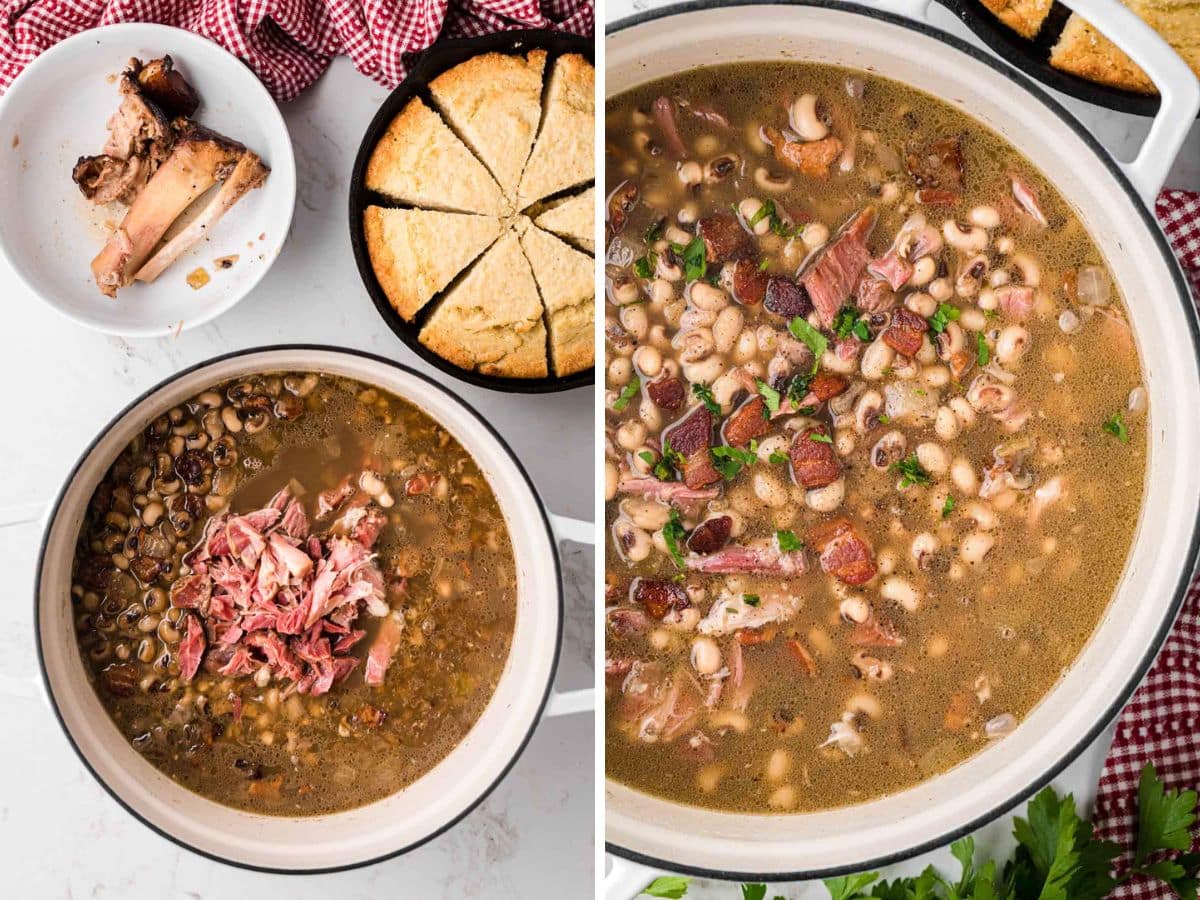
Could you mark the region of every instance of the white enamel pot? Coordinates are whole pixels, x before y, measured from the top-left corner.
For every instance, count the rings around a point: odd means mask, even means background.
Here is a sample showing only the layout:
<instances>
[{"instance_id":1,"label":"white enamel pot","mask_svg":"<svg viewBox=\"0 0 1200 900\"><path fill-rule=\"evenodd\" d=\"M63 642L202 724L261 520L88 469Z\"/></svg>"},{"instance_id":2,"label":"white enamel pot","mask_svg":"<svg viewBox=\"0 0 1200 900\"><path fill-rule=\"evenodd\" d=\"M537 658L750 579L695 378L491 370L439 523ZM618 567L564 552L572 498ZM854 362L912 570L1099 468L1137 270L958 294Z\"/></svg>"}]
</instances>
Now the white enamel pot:
<instances>
[{"instance_id":1,"label":"white enamel pot","mask_svg":"<svg viewBox=\"0 0 1200 900\"><path fill-rule=\"evenodd\" d=\"M592 542L592 524L547 515L521 463L488 423L453 393L412 370L385 359L355 351L316 346L289 346L232 353L189 368L149 390L118 414L83 453L50 510L36 575L35 629L44 685L51 705L82 762L117 801L148 826L177 843L213 859L255 869L291 873L331 871L371 863L413 849L456 823L481 801L517 761L541 716L592 709L592 690L560 694L552 691L562 632L562 591L556 539ZM90 685L76 647L69 595L73 549L91 493L115 457L151 419L210 385L248 374L291 369L322 371L360 380L410 401L447 429L477 462L495 494L511 535L518 579L517 615L510 654L491 701L463 741L423 778L387 798L356 810L323 816L287 818L252 814L217 804L178 785L141 757L111 722Z\"/></svg>"},{"instance_id":2,"label":"white enamel pot","mask_svg":"<svg viewBox=\"0 0 1200 900\"><path fill-rule=\"evenodd\" d=\"M1112 720L1144 675L1173 623L1196 559L1200 476L1195 460L1200 441L1200 373L1195 312L1181 271L1148 208L1200 107L1200 86L1182 61L1140 20L1111 0L1066 0L1125 49L1154 79L1162 94L1162 108L1139 155L1128 166L1115 161L1067 112L1033 83L985 53L924 24L927 0L897 0L884 7L843 4L691 3L636 16L611 26L606 41L606 88L609 98L656 78L718 63L795 59L868 70L939 97L1002 135L1055 183L1100 247L1130 309L1150 397L1150 460L1144 504L1128 563L1111 606L1077 661L1013 734L932 780L896 794L847 808L795 815L753 815L706 811L658 799L609 780L605 788L607 849L616 857L605 888L608 898L631 897L661 870L749 881L801 880L872 869L945 844L1017 805L1055 776Z\"/></svg>"}]
</instances>

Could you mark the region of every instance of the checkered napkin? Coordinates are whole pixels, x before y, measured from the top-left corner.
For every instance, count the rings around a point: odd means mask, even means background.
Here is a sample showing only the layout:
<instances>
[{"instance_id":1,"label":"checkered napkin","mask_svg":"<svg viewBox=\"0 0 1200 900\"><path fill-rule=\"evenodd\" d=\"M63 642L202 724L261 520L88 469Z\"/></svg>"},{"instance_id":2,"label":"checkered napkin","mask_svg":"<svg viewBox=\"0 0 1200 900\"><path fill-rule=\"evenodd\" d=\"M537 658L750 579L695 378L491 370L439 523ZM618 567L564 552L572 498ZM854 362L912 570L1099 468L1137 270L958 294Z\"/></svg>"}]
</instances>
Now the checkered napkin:
<instances>
[{"instance_id":1,"label":"checkered napkin","mask_svg":"<svg viewBox=\"0 0 1200 900\"><path fill-rule=\"evenodd\" d=\"M391 88L405 78L410 55L425 49L441 37L467 37L520 28L548 28L589 36L594 32L594 0L261 0L0 0L0 94L41 51L83 29L123 22L150 22L175 25L211 39L247 63L277 100L288 102L314 82L337 54L345 53L362 73Z\"/></svg>"},{"instance_id":2,"label":"checkered napkin","mask_svg":"<svg viewBox=\"0 0 1200 900\"><path fill-rule=\"evenodd\" d=\"M1193 789L1200 787L1200 575L1193 580L1178 621L1144 682L1123 711L1099 782L1094 819L1099 837L1117 842L1130 851L1135 844L1137 784L1141 768L1148 761L1154 763L1160 778L1170 787ZM1156 201L1155 212L1192 285L1194 296L1200 305L1200 193L1164 189ZM1169 900L1176 895L1159 883L1137 879L1122 886L1111 895L1119 900Z\"/></svg>"}]
</instances>

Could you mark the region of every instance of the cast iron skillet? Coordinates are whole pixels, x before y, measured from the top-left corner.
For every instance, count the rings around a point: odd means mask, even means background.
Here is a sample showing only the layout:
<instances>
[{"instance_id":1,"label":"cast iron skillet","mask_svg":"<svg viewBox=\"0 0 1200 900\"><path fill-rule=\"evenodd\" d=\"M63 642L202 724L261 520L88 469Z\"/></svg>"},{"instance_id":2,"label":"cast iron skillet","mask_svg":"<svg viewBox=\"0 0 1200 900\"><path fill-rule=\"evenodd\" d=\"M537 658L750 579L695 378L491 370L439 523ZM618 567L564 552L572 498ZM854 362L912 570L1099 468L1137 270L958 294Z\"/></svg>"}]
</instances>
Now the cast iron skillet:
<instances>
[{"instance_id":1,"label":"cast iron skillet","mask_svg":"<svg viewBox=\"0 0 1200 900\"><path fill-rule=\"evenodd\" d=\"M1037 35L1032 39L1026 39L1001 22L978 0L936 0L952 12L992 50L1006 62L1047 86L1080 100L1117 111L1153 118L1159 107L1159 98L1155 95L1145 95L1095 83L1052 67L1049 62L1050 50L1058 40L1071 11L1063 5L1055 3Z\"/></svg>"},{"instance_id":2,"label":"cast iron skillet","mask_svg":"<svg viewBox=\"0 0 1200 900\"><path fill-rule=\"evenodd\" d=\"M355 261L365 287L381 317L391 330L422 359L453 377L481 387L511 393L548 393L593 385L594 368L562 378L553 376L531 379L490 376L460 368L427 349L418 339L421 328L437 303L436 299L425 306L412 322L404 320L391 305L377 279L370 261L362 225L363 213L368 205L396 207L397 203L365 188L365 174L371 152L391 122L413 96L420 96L432 108L436 109L429 96L427 84L442 73L467 59L485 52L522 53L538 47L547 51L546 72L548 77L555 58L567 52L580 53L594 64L594 44L591 39L551 30L515 30L478 37L440 41L423 53L406 78L386 99L372 120L363 138L352 171L349 195L349 229Z\"/></svg>"}]
</instances>

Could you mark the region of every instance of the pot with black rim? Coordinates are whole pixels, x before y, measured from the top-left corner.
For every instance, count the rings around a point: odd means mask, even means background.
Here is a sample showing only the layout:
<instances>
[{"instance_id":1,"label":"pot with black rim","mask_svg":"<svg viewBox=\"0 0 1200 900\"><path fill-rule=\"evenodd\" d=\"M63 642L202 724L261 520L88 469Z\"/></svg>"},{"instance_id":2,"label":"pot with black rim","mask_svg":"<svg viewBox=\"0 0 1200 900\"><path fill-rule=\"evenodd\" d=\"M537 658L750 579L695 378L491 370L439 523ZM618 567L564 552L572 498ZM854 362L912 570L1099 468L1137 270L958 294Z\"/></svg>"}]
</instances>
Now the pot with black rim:
<instances>
[{"instance_id":1,"label":"pot with black rim","mask_svg":"<svg viewBox=\"0 0 1200 900\"><path fill-rule=\"evenodd\" d=\"M591 690L557 694L551 690L562 633L563 604L557 540L592 543L592 524L555 516L546 512L519 460L482 416L446 389L406 367L373 355L330 347L300 345L239 351L192 366L149 390L118 414L84 451L49 510L36 572L34 631L48 701L81 760L113 798L146 825L180 845L213 859L247 868L284 873L326 872L368 864L411 850L451 827L481 802L510 769L526 745L541 716L591 710ZM491 700L465 738L440 763L413 784L376 803L334 814L291 818L252 814L213 802L180 786L141 757L114 725L91 686L76 645L69 592L75 543L91 494L113 460L144 425L187 398L217 383L251 374L287 370L327 372L373 385L412 403L445 428L474 459L490 484L509 529L518 579L516 622L509 655Z\"/></svg>"},{"instance_id":2,"label":"pot with black rim","mask_svg":"<svg viewBox=\"0 0 1200 900\"><path fill-rule=\"evenodd\" d=\"M609 780L606 784L606 843L615 858L605 887L608 898L632 897L662 870L749 881L801 880L872 869L948 843L1014 807L1048 782L1084 749L1116 714L1144 675L1175 619L1197 558L1200 476L1192 462L1200 431L1193 412L1200 400L1200 333L1185 279L1149 208L1200 107L1200 86L1188 68L1146 24L1112 0L1071 0L1070 5L1116 40L1154 79L1162 95L1161 109L1137 158L1129 164L1116 162L1064 109L1026 78L981 51L924 24L929 0L896 0L869 7L844 3L694 2L636 16L611 26L606 42L606 90L611 98L647 81L714 64L791 58L866 70L939 97L1004 137L1055 184L1099 246L1127 304L1141 352L1151 410L1151 457L1140 521L1121 581L1106 614L1074 665L1015 732L957 767L910 789L860 805L794 815L762 815L710 811L669 802Z\"/></svg>"}]
</instances>

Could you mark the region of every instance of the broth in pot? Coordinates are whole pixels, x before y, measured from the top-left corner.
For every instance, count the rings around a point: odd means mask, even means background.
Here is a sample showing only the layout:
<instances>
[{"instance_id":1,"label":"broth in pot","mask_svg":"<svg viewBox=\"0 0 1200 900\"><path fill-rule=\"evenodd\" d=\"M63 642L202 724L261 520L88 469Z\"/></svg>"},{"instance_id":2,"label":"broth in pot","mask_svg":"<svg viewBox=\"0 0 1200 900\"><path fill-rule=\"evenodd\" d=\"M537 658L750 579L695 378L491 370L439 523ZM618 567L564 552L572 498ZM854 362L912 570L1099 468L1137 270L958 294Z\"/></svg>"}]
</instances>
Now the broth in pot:
<instances>
[{"instance_id":1,"label":"broth in pot","mask_svg":"<svg viewBox=\"0 0 1200 900\"><path fill-rule=\"evenodd\" d=\"M1010 734L1070 666L1106 608L1122 572L1140 509L1146 461L1146 394L1129 320L1100 253L1061 196L1014 148L975 121L931 96L866 73L797 62L710 67L645 85L610 101L607 111L606 704L608 777L680 803L741 812L812 811L859 802L916 785Z\"/></svg>"}]
</instances>

